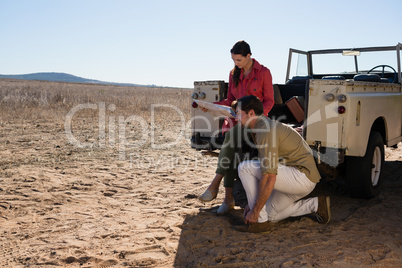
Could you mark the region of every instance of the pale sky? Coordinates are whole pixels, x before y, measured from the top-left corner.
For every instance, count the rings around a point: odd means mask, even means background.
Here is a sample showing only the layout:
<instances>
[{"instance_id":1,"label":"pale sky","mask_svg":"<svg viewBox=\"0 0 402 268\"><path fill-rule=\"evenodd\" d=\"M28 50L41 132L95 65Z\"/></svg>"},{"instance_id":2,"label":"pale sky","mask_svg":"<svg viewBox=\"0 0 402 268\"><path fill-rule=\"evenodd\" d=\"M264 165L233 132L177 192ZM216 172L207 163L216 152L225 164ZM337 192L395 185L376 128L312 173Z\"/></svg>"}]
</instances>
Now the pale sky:
<instances>
[{"instance_id":1,"label":"pale sky","mask_svg":"<svg viewBox=\"0 0 402 268\"><path fill-rule=\"evenodd\" d=\"M250 44L254 58L271 70L275 83L284 83L289 47L306 50L376 46L393 46L402 41L401 22L402 0L365 1L343 0L333 1L317 0L233 1L205 0L201 1L119 0L0 0L0 74L23 74L39 72L63 72L90 79L116 82L192 88L194 81L213 80L228 80L229 72L234 66L230 56L230 49L236 41L245 40Z\"/></svg>"}]
</instances>

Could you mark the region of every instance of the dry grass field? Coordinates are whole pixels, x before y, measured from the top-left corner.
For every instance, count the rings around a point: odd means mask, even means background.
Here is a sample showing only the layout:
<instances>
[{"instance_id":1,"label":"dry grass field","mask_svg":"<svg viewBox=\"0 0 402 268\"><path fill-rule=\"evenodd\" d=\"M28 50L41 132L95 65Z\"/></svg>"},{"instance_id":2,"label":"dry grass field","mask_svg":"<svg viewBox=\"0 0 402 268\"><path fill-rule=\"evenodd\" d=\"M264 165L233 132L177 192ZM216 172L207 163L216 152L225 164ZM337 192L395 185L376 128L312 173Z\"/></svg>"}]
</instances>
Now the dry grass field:
<instances>
[{"instance_id":1,"label":"dry grass field","mask_svg":"<svg viewBox=\"0 0 402 268\"><path fill-rule=\"evenodd\" d=\"M227 216L218 218L213 212L222 201L223 188L216 200L207 205L198 202L197 197L207 186L215 171L216 158L204 157L189 145L190 99L191 89L140 88L84 84L0 79L0 267L195 267L199 266L244 267L402 267L402 144L396 149L386 148L385 187L380 196L370 200L355 199L348 196L340 183L326 183L318 186L314 194L331 194L333 219L329 225L319 225L310 217L291 219L278 223L270 234L241 234L232 229L231 225L241 219L242 210L238 207Z\"/></svg>"}]
</instances>

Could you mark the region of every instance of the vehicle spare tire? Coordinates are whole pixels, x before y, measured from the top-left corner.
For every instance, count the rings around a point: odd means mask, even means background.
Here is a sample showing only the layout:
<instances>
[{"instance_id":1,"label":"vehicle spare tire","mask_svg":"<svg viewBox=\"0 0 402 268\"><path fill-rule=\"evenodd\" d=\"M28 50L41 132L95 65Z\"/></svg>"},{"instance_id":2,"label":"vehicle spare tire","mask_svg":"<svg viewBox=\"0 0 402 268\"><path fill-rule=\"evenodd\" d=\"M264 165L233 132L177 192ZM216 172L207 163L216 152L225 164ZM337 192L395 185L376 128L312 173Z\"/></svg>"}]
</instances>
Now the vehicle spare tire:
<instances>
[{"instance_id":1,"label":"vehicle spare tire","mask_svg":"<svg viewBox=\"0 0 402 268\"><path fill-rule=\"evenodd\" d=\"M377 131L372 131L370 135L365 155L362 157L352 157L350 156L345 158L346 178L345 178L353 196L365 198L371 198L376 196L380 193L383 181L384 149L384 142L382 137Z\"/></svg>"}]
</instances>

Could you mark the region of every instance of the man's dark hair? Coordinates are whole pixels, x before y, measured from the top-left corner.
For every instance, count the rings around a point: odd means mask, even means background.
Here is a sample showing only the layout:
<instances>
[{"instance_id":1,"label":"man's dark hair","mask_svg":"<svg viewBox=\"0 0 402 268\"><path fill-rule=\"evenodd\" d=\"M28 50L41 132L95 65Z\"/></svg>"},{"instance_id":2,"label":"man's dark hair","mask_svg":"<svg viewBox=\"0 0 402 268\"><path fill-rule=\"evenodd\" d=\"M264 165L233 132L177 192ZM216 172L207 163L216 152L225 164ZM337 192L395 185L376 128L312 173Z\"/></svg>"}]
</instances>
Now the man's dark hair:
<instances>
[{"instance_id":1,"label":"man's dark hair","mask_svg":"<svg viewBox=\"0 0 402 268\"><path fill-rule=\"evenodd\" d=\"M232 103L232 108L235 112L238 105L239 109L247 113L251 110L255 110L254 111L257 116L262 115L264 111L262 102L261 101L258 97L252 95L248 95L241 98L240 98Z\"/></svg>"}]
</instances>

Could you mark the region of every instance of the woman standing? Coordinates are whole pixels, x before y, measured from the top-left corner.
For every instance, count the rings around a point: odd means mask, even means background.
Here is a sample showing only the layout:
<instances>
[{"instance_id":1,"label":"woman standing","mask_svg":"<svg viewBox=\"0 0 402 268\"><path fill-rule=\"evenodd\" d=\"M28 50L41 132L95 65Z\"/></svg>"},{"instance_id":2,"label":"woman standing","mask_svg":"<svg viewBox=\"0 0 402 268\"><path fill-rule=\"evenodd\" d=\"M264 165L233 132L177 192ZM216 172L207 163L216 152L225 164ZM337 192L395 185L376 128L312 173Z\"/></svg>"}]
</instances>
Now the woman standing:
<instances>
[{"instance_id":1,"label":"woman standing","mask_svg":"<svg viewBox=\"0 0 402 268\"><path fill-rule=\"evenodd\" d=\"M262 101L264 109L264 115L268 115L268 113L274 105L274 98L273 91L272 78L270 70L251 57L252 53L249 44L244 41L239 41L233 47L230 52L235 65L234 69L230 71L227 99L215 103L222 105L231 106L233 101L247 95L252 95L256 96ZM198 199L203 202L210 202L216 198L221 180L224 178L225 196L224 201L217 211L218 216L226 214L229 210L234 208L233 186L235 178L238 178L236 158L236 153L241 146L241 144L247 134L239 123L232 128L234 122L226 120L223 130L231 128L225 135L225 139L219 154L217 167L215 176L207 190ZM208 111L204 108L203 111Z\"/></svg>"}]
</instances>

